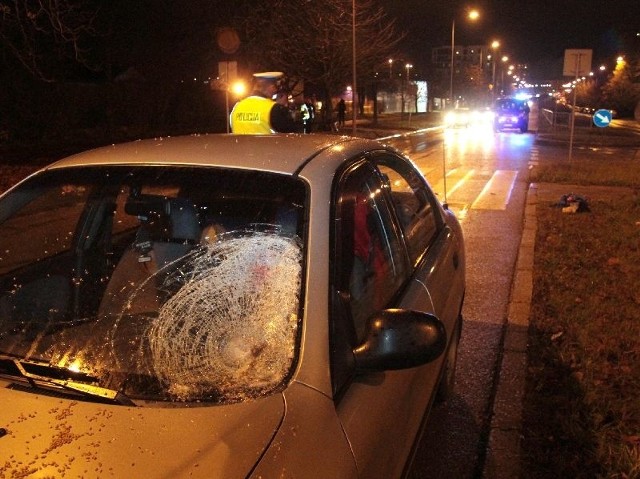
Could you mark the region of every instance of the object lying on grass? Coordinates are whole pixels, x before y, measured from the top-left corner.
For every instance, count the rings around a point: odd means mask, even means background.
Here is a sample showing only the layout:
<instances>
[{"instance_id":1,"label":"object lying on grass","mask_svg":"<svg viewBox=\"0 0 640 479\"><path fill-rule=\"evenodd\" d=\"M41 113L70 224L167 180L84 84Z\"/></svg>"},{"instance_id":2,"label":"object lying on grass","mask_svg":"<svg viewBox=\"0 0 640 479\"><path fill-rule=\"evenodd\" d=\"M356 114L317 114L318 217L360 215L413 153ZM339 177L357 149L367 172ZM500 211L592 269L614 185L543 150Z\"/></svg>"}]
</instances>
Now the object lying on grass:
<instances>
[{"instance_id":1,"label":"object lying on grass","mask_svg":"<svg viewBox=\"0 0 640 479\"><path fill-rule=\"evenodd\" d=\"M584 197L570 193L571 194L562 195L560 201L556 206L561 207L563 213L570 213L589 212L590 210L587 199Z\"/></svg>"}]
</instances>

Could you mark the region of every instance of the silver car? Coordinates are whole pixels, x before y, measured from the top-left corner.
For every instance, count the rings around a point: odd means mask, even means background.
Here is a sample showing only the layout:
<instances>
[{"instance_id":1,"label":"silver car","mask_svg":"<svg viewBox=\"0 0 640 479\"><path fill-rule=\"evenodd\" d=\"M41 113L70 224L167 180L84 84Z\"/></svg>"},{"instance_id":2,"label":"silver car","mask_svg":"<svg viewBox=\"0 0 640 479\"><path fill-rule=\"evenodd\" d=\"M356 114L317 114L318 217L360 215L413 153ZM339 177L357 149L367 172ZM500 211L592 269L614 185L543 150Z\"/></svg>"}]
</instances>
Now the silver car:
<instances>
[{"instance_id":1,"label":"silver car","mask_svg":"<svg viewBox=\"0 0 640 479\"><path fill-rule=\"evenodd\" d=\"M279 135L265 136L202 135L139 141L90 151L64 159L27 178L0 197L0 477L291 478L399 477L406 473L426 416L436 396L446 397L453 385L465 284L465 258L462 231L453 214L442 207L417 168L397 151L374 141L326 135Z\"/></svg>"}]
</instances>

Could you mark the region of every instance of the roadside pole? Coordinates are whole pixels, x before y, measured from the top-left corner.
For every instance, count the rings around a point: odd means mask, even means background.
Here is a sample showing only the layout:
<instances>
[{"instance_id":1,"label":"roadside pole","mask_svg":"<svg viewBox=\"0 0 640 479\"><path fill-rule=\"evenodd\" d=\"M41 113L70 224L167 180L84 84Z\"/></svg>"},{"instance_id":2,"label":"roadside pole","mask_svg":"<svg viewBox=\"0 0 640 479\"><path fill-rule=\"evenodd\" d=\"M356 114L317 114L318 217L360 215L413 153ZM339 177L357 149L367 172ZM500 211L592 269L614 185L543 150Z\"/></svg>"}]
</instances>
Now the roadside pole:
<instances>
[{"instance_id":1,"label":"roadside pole","mask_svg":"<svg viewBox=\"0 0 640 479\"><path fill-rule=\"evenodd\" d=\"M443 205L445 208L448 207L447 194L447 185L446 180L447 182L446 159L446 130L443 136L442 146L443 156L442 167L443 165L443 175L444 197L444 201Z\"/></svg>"},{"instance_id":2,"label":"roadside pole","mask_svg":"<svg viewBox=\"0 0 640 479\"><path fill-rule=\"evenodd\" d=\"M572 157L575 117L577 93L577 87L580 77L588 74L591 68L592 50L588 49L569 49L565 51L563 70L563 75L574 77L572 109L570 119L569 161L571 162Z\"/></svg>"},{"instance_id":3,"label":"roadside pole","mask_svg":"<svg viewBox=\"0 0 640 479\"><path fill-rule=\"evenodd\" d=\"M576 101L577 97L577 86L578 76L576 73L576 83L573 89L573 97L571 114L570 119L570 130L569 153L569 162L571 162L572 158L573 145L575 122ZM579 54L576 58L576 71L580 70L579 69L580 63L580 58Z\"/></svg>"}]
</instances>

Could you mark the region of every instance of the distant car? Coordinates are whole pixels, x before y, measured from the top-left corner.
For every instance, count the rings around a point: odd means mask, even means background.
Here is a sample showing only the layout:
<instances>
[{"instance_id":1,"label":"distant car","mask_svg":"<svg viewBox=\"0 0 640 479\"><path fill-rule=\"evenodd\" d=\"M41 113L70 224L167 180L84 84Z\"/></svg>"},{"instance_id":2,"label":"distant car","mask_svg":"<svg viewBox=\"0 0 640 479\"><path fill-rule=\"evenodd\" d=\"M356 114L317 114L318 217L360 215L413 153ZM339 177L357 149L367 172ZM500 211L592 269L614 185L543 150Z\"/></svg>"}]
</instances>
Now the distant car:
<instances>
[{"instance_id":1,"label":"distant car","mask_svg":"<svg viewBox=\"0 0 640 479\"><path fill-rule=\"evenodd\" d=\"M402 154L375 141L327 135L203 135L140 141L93 150L64 159L32 175L0 197L0 445L3 475L15 477L136 477L153 478L398 477L404 472L434 398L447 396L453 386L465 285L465 254L462 230L453 213L442 207L419 171Z\"/></svg>"},{"instance_id":2,"label":"distant car","mask_svg":"<svg viewBox=\"0 0 640 479\"><path fill-rule=\"evenodd\" d=\"M494 108L494 127L496 131L501 131L507 129L517 129L524 133L528 131L529 117L530 109L526 100L522 100L513 98L502 98L495 101Z\"/></svg>"},{"instance_id":3,"label":"distant car","mask_svg":"<svg viewBox=\"0 0 640 479\"><path fill-rule=\"evenodd\" d=\"M444 117L445 127L449 128L462 127L466 128L471 126L476 127L491 126L493 118L493 112L488 108L476 108L472 109L463 107L446 111Z\"/></svg>"},{"instance_id":4,"label":"distant car","mask_svg":"<svg viewBox=\"0 0 640 479\"><path fill-rule=\"evenodd\" d=\"M462 107L445 111L444 122L446 127L465 127L469 126L471 119L471 111L467 108L462 108Z\"/></svg>"},{"instance_id":5,"label":"distant car","mask_svg":"<svg viewBox=\"0 0 640 479\"><path fill-rule=\"evenodd\" d=\"M476 126L484 127L486 126L491 127L493 121L494 115L489 106L485 108L478 108L471 110L470 115L470 124Z\"/></svg>"}]
</instances>

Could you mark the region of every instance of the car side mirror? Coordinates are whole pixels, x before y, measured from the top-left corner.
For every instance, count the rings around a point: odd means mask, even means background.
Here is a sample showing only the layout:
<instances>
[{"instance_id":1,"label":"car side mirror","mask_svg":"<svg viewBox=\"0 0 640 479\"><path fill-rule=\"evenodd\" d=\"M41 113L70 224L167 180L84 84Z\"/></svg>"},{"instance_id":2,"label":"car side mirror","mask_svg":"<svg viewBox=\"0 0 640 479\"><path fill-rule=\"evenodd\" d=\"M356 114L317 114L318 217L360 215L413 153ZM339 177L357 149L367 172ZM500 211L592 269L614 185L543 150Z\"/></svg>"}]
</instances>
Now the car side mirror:
<instances>
[{"instance_id":1,"label":"car side mirror","mask_svg":"<svg viewBox=\"0 0 640 479\"><path fill-rule=\"evenodd\" d=\"M406 369L426 364L438 358L445 351L447 339L445 327L441 321L432 314L400 309L388 309L377 313L368 320L366 330L365 341L353 351L357 370L364 371L377 371Z\"/></svg>"}]
</instances>

